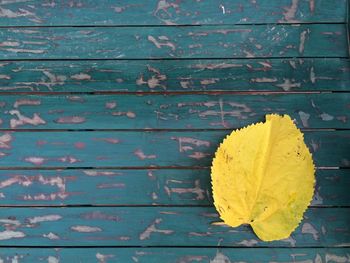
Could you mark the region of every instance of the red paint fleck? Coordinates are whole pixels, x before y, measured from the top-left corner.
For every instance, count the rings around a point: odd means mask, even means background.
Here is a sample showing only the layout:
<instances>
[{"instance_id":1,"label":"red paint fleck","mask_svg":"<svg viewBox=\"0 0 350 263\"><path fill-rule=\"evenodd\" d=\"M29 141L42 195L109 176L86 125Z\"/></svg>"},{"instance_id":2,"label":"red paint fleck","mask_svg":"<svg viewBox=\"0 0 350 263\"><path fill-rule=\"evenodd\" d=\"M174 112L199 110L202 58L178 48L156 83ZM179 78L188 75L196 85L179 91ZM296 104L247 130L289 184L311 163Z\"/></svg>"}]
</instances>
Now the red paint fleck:
<instances>
[{"instance_id":1,"label":"red paint fleck","mask_svg":"<svg viewBox=\"0 0 350 263\"><path fill-rule=\"evenodd\" d=\"M141 149L137 149L134 153L138 158L142 160L147 159L155 159L156 157L156 155L145 155L143 151Z\"/></svg>"},{"instance_id":2,"label":"red paint fleck","mask_svg":"<svg viewBox=\"0 0 350 263\"><path fill-rule=\"evenodd\" d=\"M112 188L125 188L125 184L123 183L107 184L109 183L101 183L103 184L99 184L98 183L97 188L101 189Z\"/></svg>"},{"instance_id":3,"label":"red paint fleck","mask_svg":"<svg viewBox=\"0 0 350 263\"><path fill-rule=\"evenodd\" d=\"M75 148L80 149L86 148L85 147L85 143L82 142L78 142L74 144Z\"/></svg>"},{"instance_id":4,"label":"red paint fleck","mask_svg":"<svg viewBox=\"0 0 350 263\"><path fill-rule=\"evenodd\" d=\"M12 138L11 134L7 133L6 133L2 135L0 135L0 149L10 149L11 147L10 142L11 144Z\"/></svg>"},{"instance_id":5,"label":"red paint fleck","mask_svg":"<svg viewBox=\"0 0 350 263\"><path fill-rule=\"evenodd\" d=\"M43 140L39 140L35 143L39 146L41 146L47 144L47 141Z\"/></svg>"},{"instance_id":6,"label":"red paint fleck","mask_svg":"<svg viewBox=\"0 0 350 263\"><path fill-rule=\"evenodd\" d=\"M93 140L98 141L102 141L113 144L116 144L120 142L118 139L112 138L93 138Z\"/></svg>"},{"instance_id":7,"label":"red paint fleck","mask_svg":"<svg viewBox=\"0 0 350 263\"><path fill-rule=\"evenodd\" d=\"M90 220L107 220L116 221L120 221L120 219L119 217L114 215L110 215L103 213L99 211L93 211L95 212L87 213L82 215L82 218Z\"/></svg>"},{"instance_id":8,"label":"red paint fleck","mask_svg":"<svg viewBox=\"0 0 350 263\"><path fill-rule=\"evenodd\" d=\"M70 156L66 156L56 159L61 162L67 162L71 164L73 163L80 162L81 160L74 158L76 157Z\"/></svg>"},{"instance_id":9,"label":"red paint fleck","mask_svg":"<svg viewBox=\"0 0 350 263\"><path fill-rule=\"evenodd\" d=\"M198 160L206 157L210 155L210 154L199 152L195 152L192 154L188 156L191 158L193 158Z\"/></svg>"},{"instance_id":10,"label":"red paint fleck","mask_svg":"<svg viewBox=\"0 0 350 263\"><path fill-rule=\"evenodd\" d=\"M77 116L67 116L65 117L61 117L54 121L57 123L66 124L76 124L85 122L87 120L83 117Z\"/></svg>"},{"instance_id":11,"label":"red paint fleck","mask_svg":"<svg viewBox=\"0 0 350 263\"><path fill-rule=\"evenodd\" d=\"M17 100L14 104L14 108L18 108L19 106L26 105L40 105L41 103L41 101L39 100L22 99L21 99Z\"/></svg>"},{"instance_id":12,"label":"red paint fleck","mask_svg":"<svg viewBox=\"0 0 350 263\"><path fill-rule=\"evenodd\" d=\"M47 160L44 158L40 157L36 157L32 156L34 157L26 157L24 160L27 162L29 162L35 165L41 165Z\"/></svg>"},{"instance_id":13,"label":"red paint fleck","mask_svg":"<svg viewBox=\"0 0 350 263\"><path fill-rule=\"evenodd\" d=\"M110 109L114 109L117 105L118 104L114 101L110 102L106 102L105 104L105 108Z\"/></svg>"}]
</instances>

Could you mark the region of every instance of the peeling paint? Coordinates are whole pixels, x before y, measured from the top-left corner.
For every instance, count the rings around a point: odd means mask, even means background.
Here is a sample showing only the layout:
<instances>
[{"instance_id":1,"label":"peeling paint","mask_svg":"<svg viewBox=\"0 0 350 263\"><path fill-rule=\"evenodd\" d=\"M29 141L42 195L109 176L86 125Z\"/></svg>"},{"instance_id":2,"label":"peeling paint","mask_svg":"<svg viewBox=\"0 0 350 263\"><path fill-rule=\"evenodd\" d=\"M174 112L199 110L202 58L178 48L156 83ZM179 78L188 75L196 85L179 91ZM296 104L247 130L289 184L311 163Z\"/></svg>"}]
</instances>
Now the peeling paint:
<instances>
[{"instance_id":1,"label":"peeling paint","mask_svg":"<svg viewBox=\"0 0 350 263\"><path fill-rule=\"evenodd\" d=\"M301 83L295 83L290 80L291 79L284 79L284 83L280 84L278 84L274 85L281 88L285 91L289 91L294 88L299 88L301 87Z\"/></svg>"},{"instance_id":2,"label":"peeling paint","mask_svg":"<svg viewBox=\"0 0 350 263\"><path fill-rule=\"evenodd\" d=\"M295 16L298 8L299 0L292 0L292 3L290 7L284 7L285 12L283 14L284 16L284 20L288 22L297 22L297 20L295 20Z\"/></svg>"},{"instance_id":3,"label":"peeling paint","mask_svg":"<svg viewBox=\"0 0 350 263\"><path fill-rule=\"evenodd\" d=\"M43 234L43 237L47 238L51 240L56 240L60 239L59 236L58 236L55 234L51 232L47 233L49 234Z\"/></svg>"},{"instance_id":4,"label":"peeling paint","mask_svg":"<svg viewBox=\"0 0 350 263\"><path fill-rule=\"evenodd\" d=\"M199 147L201 146L210 147L210 142L208 141L201 140L188 137L174 137L174 136L170 139L178 141L179 145L179 152L185 152L189 150L193 150L193 146ZM185 145L183 144L189 144L194 146Z\"/></svg>"},{"instance_id":5,"label":"peeling paint","mask_svg":"<svg viewBox=\"0 0 350 263\"><path fill-rule=\"evenodd\" d=\"M42 124L46 124L46 122L36 113L34 113L32 118L27 117L23 115L17 110L12 110L8 112L12 115L14 115L19 119L11 119L10 122L10 127L13 128L13 129L23 125L29 124L35 126L41 125Z\"/></svg>"},{"instance_id":6,"label":"peeling paint","mask_svg":"<svg viewBox=\"0 0 350 263\"><path fill-rule=\"evenodd\" d=\"M236 244L242 245L247 247L251 247L256 245L257 243L258 245L258 241L253 239L249 239L251 240L244 240L240 242L239 242Z\"/></svg>"},{"instance_id":7,"label":"peeling paint","mask_svg":"<svg viewBox=\"0 0 350 263\"><path fill-rule=\"evenodd\" d=\"M200 180L198 179L196 180L195 181L195 187L191 188L170 187L169 188L169 192L180 194L188 194L186 193L195 194L196 196L195 200L201 200L205 199L205 192L200 186ZM168 185L168 181L169 181L168 179L167 183ZM181 181L180 183L182 183Z\"/></svg>"},{"instance_id":8,"label":"peeling paint","mask_svg":"<svg viewBox=\"0 0 350 263\"><path fill-rule=\"evenodd\" d=\"M18 101L17 99L13 106L15 107L13 108L17 108L23 105L27 105L36 106L41 104L41 101L39 100L23 99L19 99Z\"/></svg>"},{"instance_id":9,"label":"peeling paint","mask_svg":"<svg viewBox=\"0 0 350 263\"><path fill-rule=\"evenodd\" d=\"M113 254L106 254L96 253L96 258L98 261L98 263L107 263L108 259L115 257Z\"/></svg>"},{"instance_id":10,"label":"peeling paint","mask_svg":"<svg viewBox=\"0 0 350 263\"><path fill-rule=\"evenodd\" d=\"M149 227L147 227L145 231L140 234L139 239L142 240L149 239L152 233L160 233L168 235L173 233L175 231L171 230L165 230L157 229L156 226L162 222L162 220L161 218L157 218Z\"/></svg>"},{"instance_id":11,"label":"peeling paint","mask_svg":"<svg viewBox=\"0 0 350 263\"><path fill-rule=\"evenodd\" d=\"M304 127L307 128L309 127L309 123L308 123L310 116L311 115L302 111L299 111L298 113Z\"/></svg>"},{"instance_id":12,"label":"peeling paint","mask_svg":"<svg viewBox=\"0 0 350 263\"><path fill-rule=\"evenodd\" d=\"M305 45L306 40L309 34L310 34L310 30L308 29L300 33L300 38L299 49L299 53L302 54L304 53Z\"/></svg>"},{"instance_id":13,"label":"peeling paint","mask_svg":"<svg viewBox=\"0 0 350 263\"><path fill-rule=\"evenodd\" d=\"M60 262L58 258L53 256L49 256L48 259L48 263L59 263Z\"/></svg>"},{"instance_id":14,"label":"peeling paint","mask_svg":"<svg viewBox=\"0 0 350 263\"><path fill-rule=\"evenodd\" d=\"M52 221L57 221L63 218L59 215L52 214L54 215L49 215L33 217L34 218L28 218L29 223L34 224L43 222Z\"/></svg>"},{"instance_id":15,"label":"peeling paint","mask_svg":"<svg viewBox=\"0 0 350 263\"><path fill-rule=\"evenodd\" d=\"M305 223L302 226L302 230L300 231L304 234L310 234L312 235L314 240L319 240L319 234L317 230L309 223Z\"/></svg>"},{"instance_id":16,"label":"peeling paint","mask_svg":"<svg viewBox=\"0 0 350 263\"><path fill-rule=\"evenodd\" d=\"M25 237L25 234L23 232L17 231L6 230L1 232L0 233L0 241L2 240L6 240L16 238L21 238Z\"/></svg>"},{"instance_id":17,"label":"peeling paint","mask_svg":"<svg viewBox=\"0 0 350 263\"><path fill-rule=\"evenodd\" d=\"M11 142L13 138L12 137L10 133L5 133L1 135L0 136L0 149L11 149Z\"/></svg>"},{"instance_id":18,"label":"peeling paint","mask_svg":"<svg viewBox=\"0 0 350 263\"><path fill-rule=\"evenodd\" d=\"M75 124L84 123L86 121L85 117L77 116L64 116L66 117L61 117L54 121L57 123L64 124Z\"/></svg>"},{"instance_id":19,"label":"peeling paint","mask_svg":"<svg viewBox=\"0 0 350 263\"><path fill-rule=\"evenodd\" d=\"M78 73L80 74L75 74L70 77L71 79L78 80L91 80L91 76L85 73Z\"/></svg>"},{"instance_id":20,"label":"peeling paint","mask_svg":"<svg viewBox=\"0 0 350 263\"><path fill-rule=\"evenodd\" d=\"M210 263L231 263L230 259L228 258L230 257L228 257L222 253L218 251L216 254L216 255L211 261L210 259Z\"/></svg>"},{"instance_id":21,"label":"peeling paint","mask_svg":"<svg viewBox=\"0 0 350 263\"><path fill-rule=\"evenodd\" d=\"M138 149L134 151L134 155L136 155L140 160L149 159L155 159L156 157L157 156L153 154L149 155L147 155L140 149Z\"/></svg>"},{"instance_id":22,"label":"peeling paint","mask_svg":"<svg viewBox=\"0 0 350 263\"><path fill-rule=\"evenodd\" d=\"M320 113L320 118L324 121L332 121L334 118L335 117L327 113L322 113L321 115Z\"/></svg>"},{"instance_id":23,"label":"peeling paint","mask_svg":"<svg viewBox=\"0 0 350 263\"><path fill-rule=\"evenodd\" d=\"M101 228L97 227L86 226L80 225L76 225L78 226L73 226L72 225L71 230L78 232L87 233L97 232L101 232L102 230Z\"/></svg>"},{"instance_id":24,"label":"peeling paint","mask_svg":"<svg viewBox=\"0 0 350 263\"><path fill-rule=\"evenodd\" d=\"M148 40L154 44L157 48L162 48L162 46L167 46L171 48L171 50L175 51L176 48L174 44L172 42L171 43L167 37L161 36L158 37L158 40L154 37L150 35L148 36ZM164 42L161 42L162 41Z\"/></svg>"}]
</instances>

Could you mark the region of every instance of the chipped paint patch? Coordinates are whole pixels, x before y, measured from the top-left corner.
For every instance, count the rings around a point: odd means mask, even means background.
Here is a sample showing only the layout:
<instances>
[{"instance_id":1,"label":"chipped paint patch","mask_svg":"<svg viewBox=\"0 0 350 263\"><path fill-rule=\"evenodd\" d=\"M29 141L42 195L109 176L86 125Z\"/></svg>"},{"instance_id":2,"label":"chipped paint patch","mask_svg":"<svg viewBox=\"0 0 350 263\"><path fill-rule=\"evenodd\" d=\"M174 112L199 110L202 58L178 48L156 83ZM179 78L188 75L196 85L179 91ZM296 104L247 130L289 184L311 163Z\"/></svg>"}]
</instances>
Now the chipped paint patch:
<instances>
[{"instance_id":1,"label":"chipped paint patch","mask_svg":"<svg viewBox=\"0 0 350 263\"><path fill-rule=\"evenodd\" d=\"M218 251L216 254L216 255L211 261L210 259L210 263L231 263L230 259L228 258L230 257L228 257L222 253Z\"/></svg>"},{"instance_id":2,"label":"chipped paint patch","mask_svg":"<svg viewBox=\"0 0 350 263\"><path fill-rule=\"evenodd\" d=\"M71 79L78 80L91 80L91 76L85 73L81 73L77 74L70 76Z\"/></svg>"},{"instance_id":3,"label":"chipped paint patch","mask_svg":"<svg viewBox=\"0 0 350 263\"><path fill-rule=\"evenodd\" d=\"M142 160L147 159L156 159L156 155L152 154L151 155L147 155L140 149L138 149L134 151L134 155L135 155L140 159Z\"/></svg>"},{"instance_id":4,"label":"chipped paint patch","mask_svg":"<svg viewBox=\"0 0 350 263\"><path fill-rule=\"evenodd\" d=\"M162 46L166 46L171 48L172 51L175 51L176 48L174 44L171 42L169 40L166 36L161 36L157 37L158 39L158 40L154 37L150 35L148 37L148 41L149 41L154 44L157 48L162 48Z\"/></svg>"},{"instance_id":5,"label":"chipped paint patch","mask_svg":"<svg viewBox=\"0 0 350 263\"><path fill-rule=\"evenodd\" d=\"M308 30L304 30L304 31L300 33L299 51L300 54L303 54L304 53L305 45L306 40L310 32L309 28Z\"/></svg>"},{"instance_id":6,"label":"chipped paint patch","mask_svg":"<svg viewBox=\"0 0 350 263\"><path fill-rule=\"evenodd\" d=\"M24 161L29 162L35 165L42 165L46 160L46 159L41 157L37 157L33 156L34 157L26 157L24 160Z\"/></svg>"},{"instance_id":7,"label":"chipped paint patch","mask_svg":"<svg viewBox=\"0 0 350 263\"><path fill-rule=\"evenodd\" d=\"M298 8L299 0L292 0L292 2L291 6L287 7L284 7L285 12L283 14L284 16L284 20L288 22L297 22L297 20L295 20L295 16Z\"/></svg>"},{"instance_id":8,"label":"chipped paint patch","mask_svg":"<svg viewBox=\"0 0 350 263\"><path fill-rule=\"evenodd\" d=\"M29 223L34 224L43 222L52 221L57 221L63 218L59 215L46 215L44 216L39 216L31 218L28 218Z\"/></svg>"},{"instance_id":9,"label":"chipped paint patch","mask_svg":"<svg viewBox=\"0 0 350 263\"><path fill-rule=\"evenodd\" d=\"M47 238L51 240L56 240L60 239L59 236L58 236L55 234L51 232L47 233L49 234L43 234L43 237Z\"/></svg>"},{"instance_id":10,"label":"chipped paint patch","mask_svg":"<svg viewBox=\"0 0 350 263\"><path fill-rule=\"evenodd\" d=\"M66 117L61 117L54 121L57 123L64 124L75 124L84 123L86 121L85 117L77 116L64 116Z\"/></svg>"},{"instance_id":11,"label":"chipped paint patch","mask_svg":"<svg viewBox=\"0 0 350 263\"><path fill-rule=\"evenodd\" d=\"M307 128L309 127L309 123L308 123L310 116L311 115L302 111L299 111L298 113L304 127Z\"/></svg>"},{"instance_id":12,"label":"chipped paint patch","mask_svg":"<svg viewBox=\"0 0 350 263\"><path fill-rule=\"evenodd\" d=\"M32 118L27 117L23 115L17 110L11 110L10 109L9 114L14 115L19 119L11 119L10 122L10 127L13 128L13 129L23 125L29 124L35 126L41 125L47 123L36 113L34 113Z\"/></svg>"},{"instance_id":13,"label":"chipped paint patch","mask_svg":"<svg viewBox=\"0 0 350 263\"><path fill-rule=\"evenodd\" d=\"M324 121L332 121L334 118L335 117L331 115L326 113L322 113L321 115L320 113L320 118Z\"/></svg>"},{"instance_id":14,"label":"chipped paint patch","mask_svg":"<svg viewBox=\"0 0 350 263\"><path fill-rule=\"evenodd\" d=\"M0 135L0 149L10 149L11 147L10 142L11 144L12 139L13 139L10 133L5 133L2 135Z\"/></svg>"},{"instance_id":15,"label":"chipped paint patch","mask_svg":"<svg viewBox=\"0 0 350 263\"><path fill-rule=\"evenodd\" d=\"M160 233L168 235L173 233L175 231L171 230L161 230L156 228L156 225L160 224L162 221L162 219L161 218L157 218L149 227L147 227L145 231L140 234L139 239L142 240L149 239L152 233Z\"/></svg>"},{"instance_id":16,"label":"chipped paint patch","mask_svg":"<svg viewBox=\"0 0 350 263\"><path fill-rule=\"evenodd\" d=\"M78 226L73 226L72 225L71 230L78 232L87 233L97 232L101 232L102 230L102 229L98 227L94 227L81 225L76 225Z\"/></svg>"},{"instance_id":17,"label":"chipped paint patch","mask_svg":"<svg viewBox=\"0 0 350 263\"><path fill-rule=\"evenodd\" d=\"M304 223L302 227L301 233L302 232L304 234L310 234L312 235L314 240L319 240L319 234L317 230L310 224L308 223Z\"/></svg>"},{"instance_id":18,"label":"chipped paint patch","mask_svg":"<svg viewBox=\"0 0 350 263\"><path fill-rule=\"evenodd\" d=\"M99 263L107 263L107 260L111 258L116 257L112 254L106 254L96 253L96 259L97 259Z\"/></svg>"},{"instance_id":19,"label":"chipped paint patch","mask_svg":"<svg viewBox=\"0 0 350 263\"><path fill-rule=\"evenodd\" d=\"M50 256L47 258L48 262L49 263L59 263L60 262L59 259L53 256Z\"/></svg>"},{"instance_id":20,"label":"chipped paint patch","mask_svg":"<svg viewBox=\"0 0 350 263\"><path fill-rule=\"evenodd\" d=\"M15 107L13 108L17 108L23 105L27 105L36 106L41 104L41 101L39 100L22 99L21 99L17 100L16 101L13 106Z\"/></svg>"},{"instance_id":21,"label":"chipped paint patch","mask_svg":"<svg viewBox=\"0 0 350 263\"><path fill-rule=\"evenodd\" d=\"M25 234L23 232L17 231L6 230L1 232L0 233L0 240L6 240L16 238L21 238L25 237Z\"/></svg>"}]
</instances>

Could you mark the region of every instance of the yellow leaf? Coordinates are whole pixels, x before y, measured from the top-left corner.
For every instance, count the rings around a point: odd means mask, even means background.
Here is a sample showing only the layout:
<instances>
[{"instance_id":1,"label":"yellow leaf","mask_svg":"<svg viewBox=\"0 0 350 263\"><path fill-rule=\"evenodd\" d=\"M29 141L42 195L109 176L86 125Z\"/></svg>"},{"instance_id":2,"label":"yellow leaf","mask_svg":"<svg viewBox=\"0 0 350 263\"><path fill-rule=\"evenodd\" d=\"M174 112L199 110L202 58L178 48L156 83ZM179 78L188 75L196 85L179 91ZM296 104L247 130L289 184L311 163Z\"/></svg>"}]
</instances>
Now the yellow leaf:
<instances>
[{"instance_id":1,"label":"yellow leaf","mask_svg":"<svg viewBox=\"0 0 350 263\"><path fill-rule=\"evenodd\" d=\"M214 202L216 208L225 224L234 227L244 224L250 224L259 238L265 241L279 240L289 237L300 222L307 207L311 202L314 190L315 178L314 174L315 170L311 154L304 142L303 135L288 115L281 116L272 114L266 116L266 122L254 124L239 130L234 131L224 139L223 143L219 146L212 164L211 173Z\"/></svg>"}]
</instances>

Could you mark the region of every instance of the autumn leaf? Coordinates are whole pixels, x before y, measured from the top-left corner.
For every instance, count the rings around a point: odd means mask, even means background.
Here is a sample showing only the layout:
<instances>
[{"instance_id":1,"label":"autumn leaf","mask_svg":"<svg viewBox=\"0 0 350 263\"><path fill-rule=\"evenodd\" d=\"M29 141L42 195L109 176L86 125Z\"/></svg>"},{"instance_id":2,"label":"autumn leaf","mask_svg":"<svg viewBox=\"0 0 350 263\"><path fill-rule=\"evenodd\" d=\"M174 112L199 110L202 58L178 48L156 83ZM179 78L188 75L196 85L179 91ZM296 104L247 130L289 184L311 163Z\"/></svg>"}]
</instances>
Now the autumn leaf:
<instances>
[{"instance_id":1,"label":"autumn leaf","mask_svg":"<svg viewBox=\"0 0 350 263\"><path fill-rule=\"evenodd\" d=\"M301 221L304 213L311 201L313 196L315 180L314 174L315 170L311 154L304 142L303 135L288 115L281 116L272 114L266 116L266 122L254 124L244 128L234 131L226 137L218 148L212 164L211 173L214 202L216 208L225 224L234 227L244 224L250 224L254 231L261 240L268 241L283 239L289 237Z\"/></svg>"}]
</instances>

